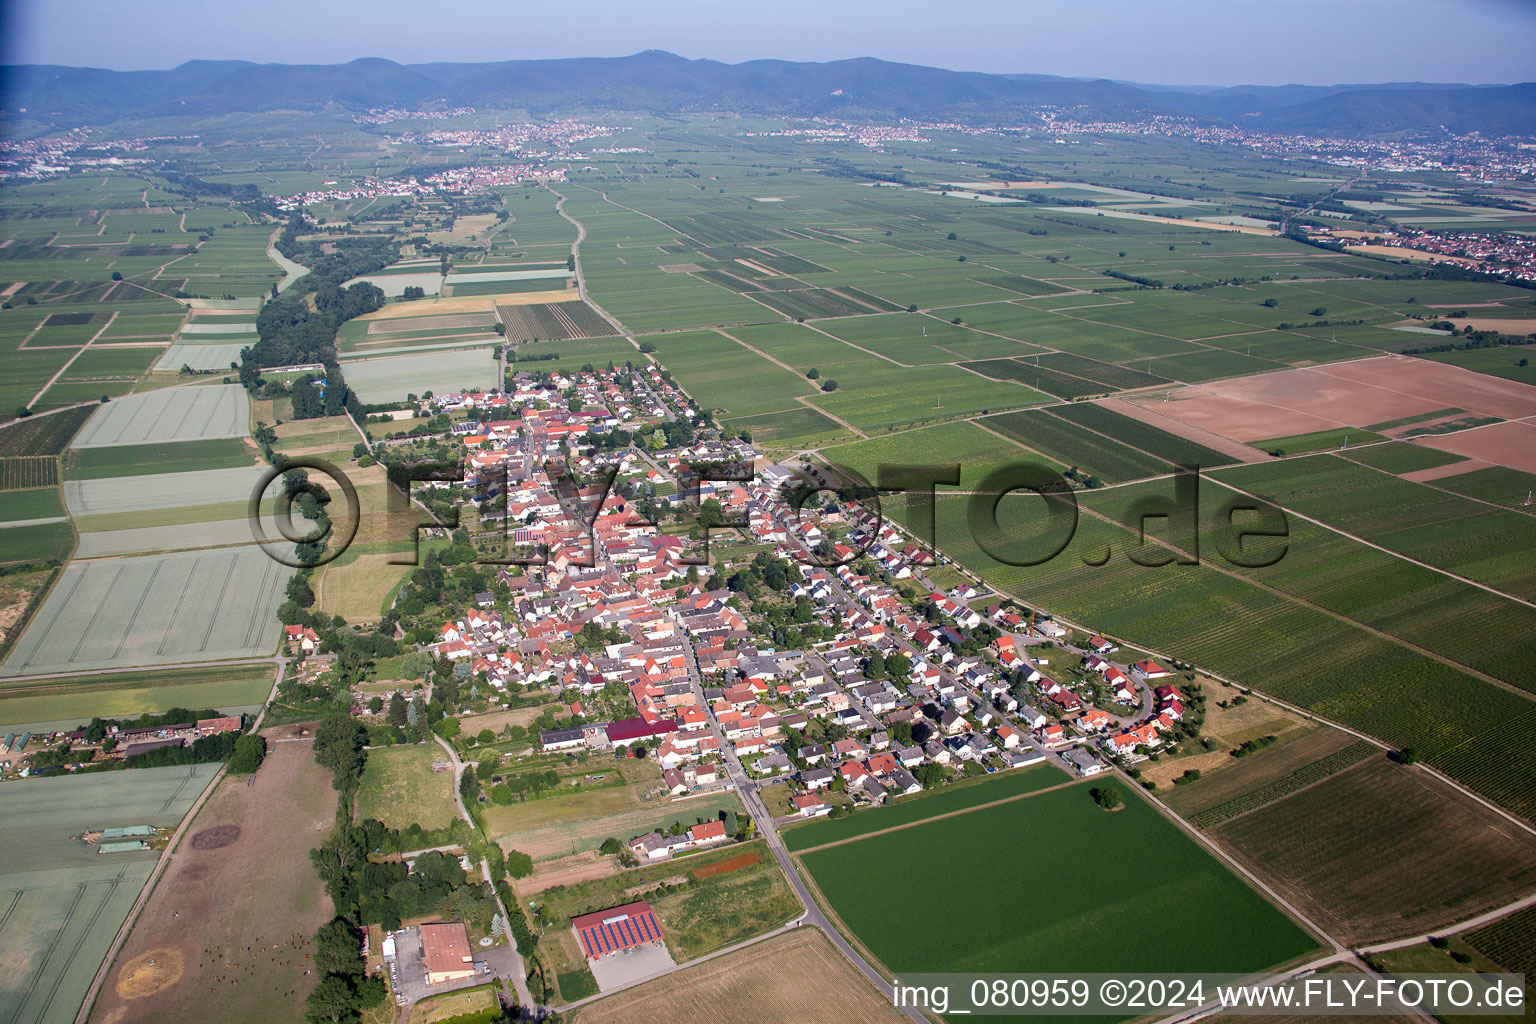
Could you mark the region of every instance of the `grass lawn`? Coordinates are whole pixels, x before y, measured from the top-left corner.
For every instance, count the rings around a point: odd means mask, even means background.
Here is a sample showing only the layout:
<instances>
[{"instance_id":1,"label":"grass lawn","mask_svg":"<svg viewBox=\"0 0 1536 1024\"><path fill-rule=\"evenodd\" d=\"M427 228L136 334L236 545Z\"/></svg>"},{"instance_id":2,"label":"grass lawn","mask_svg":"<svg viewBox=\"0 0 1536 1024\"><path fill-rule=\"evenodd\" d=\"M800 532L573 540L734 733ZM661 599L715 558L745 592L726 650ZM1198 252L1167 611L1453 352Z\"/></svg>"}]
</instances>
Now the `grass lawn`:
<instances>
[{"instance_id":1,"label":"grass lawn","mask_svg":"<svg viewBox=\"0 0 1536 1024\"><path fill-rule=\"evenodd\" d=\"M484 805L486 832L503 846L527 853L538 861L596 849L610 836L625 840L653 829L666 827L676 820L692 826L697 819L714 820L721 811L744 811L739 798L731 792L673 802L658 796L646 796L659 788L659 769L649 762L642 762L634 775L624 768L629 785L612 786L500 806ZM610 774L619 769L617 764L594 761L586 770L595 774ZM509 763L506 770L515 772L520 767Z\"/></svg>"},{"instance_id":2,"label":"grass lawn","mask_svg":"<svg viewBox=\"0 0 1536 1024\"><path fill-rule=\"evenodd\" d=\"M845 926L892 971L977 972L1016 970L1021 963L1038 970L1187 970L1249 972L1290 961L1318 948L1315 940L1122 783L1098 782L1119 787L1127 797L1121 811L1100 811L1087 783L802 854L802 861ZM962 898L953 883L970 874L991 879L984 899ZM1156 942L1126 942L1134 934L1157 935ZM924 920L951 922L949 926L913 927ZM966 940L957 942L954 928L963 923Z\"/></svg>"},{"instance_id":3,"label":"grass lawn","mask_svg":"<svg viewBox=\"0 0 1536 1024\"><path fill-rule=\"evenodd\" d=\"M414 822L429 830L447 827L456 817L456 805L452 794L452 772L433 773L433 761L446 760L446 755L435 742L373 749L369 751L357 798L357 816L359 820L374 818L393 828L405 828Z\"/></svg>"},{"instance_id":4,"label":"grass lawn","mask_svg":"<svg viewBox=\"0 0 1536 1024\"><path fill-rule=\"evenodd\" d=\"M413 1005L408 1018L409 1024L435 1024L461 1016L492 1009L499 1005L494 985L485 985L429 997Z\"/></svg>"}]
</instances>

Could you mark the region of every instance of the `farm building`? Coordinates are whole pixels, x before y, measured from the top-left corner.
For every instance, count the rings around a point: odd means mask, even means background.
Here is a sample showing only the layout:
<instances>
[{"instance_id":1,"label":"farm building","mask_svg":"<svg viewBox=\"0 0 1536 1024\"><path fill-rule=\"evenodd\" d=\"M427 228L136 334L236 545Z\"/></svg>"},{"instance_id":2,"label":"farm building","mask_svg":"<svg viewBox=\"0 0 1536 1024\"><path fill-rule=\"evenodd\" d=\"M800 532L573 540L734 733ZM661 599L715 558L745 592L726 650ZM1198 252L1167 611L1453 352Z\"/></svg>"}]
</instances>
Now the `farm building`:
<instances>
[{"instance_id":1,"label":"farm building","mask_svg":"<svg viewBox=\"0 0 1536 1024\"><path fill-rule=\"evenodd\" d=\"M662 933L651 907L643 900L572 918L572 925L588 959L597 959L612 953L662 942Z\"/></svg>"},{"instance_id":2,"label":"farm building","mask_svg":"<svg viewBox=\"0 0 1536 1024\"><path fill-rule=\"evenodd\" d=\"M422 957L429 985L459 980L473 976L474 970L466 929L462 921L442 924L424 924L420 926Z\"/></svg>"}]
</instances>

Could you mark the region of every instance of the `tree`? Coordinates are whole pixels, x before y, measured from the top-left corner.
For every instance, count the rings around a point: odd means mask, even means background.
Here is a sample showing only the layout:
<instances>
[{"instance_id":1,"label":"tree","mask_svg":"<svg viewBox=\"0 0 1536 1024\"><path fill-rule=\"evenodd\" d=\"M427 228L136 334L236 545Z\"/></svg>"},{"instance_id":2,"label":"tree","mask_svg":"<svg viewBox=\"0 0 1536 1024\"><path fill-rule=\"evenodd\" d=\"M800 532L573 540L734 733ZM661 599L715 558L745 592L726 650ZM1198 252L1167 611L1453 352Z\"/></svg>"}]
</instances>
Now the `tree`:
<instances>
[{"instance_id":1,"label":"tree","mask_svg":"<svg viewBox=\"0 0 1536 1024\"><path fill-rule=\"evenodd\" d=\"M525 878L533 873L533 862L530 855L512 849L506 853L506 865L507 873L514 879Z\"/></svg>"},{"instance_id":2,"label":"tree","mask_svg":"<svg viewBox=\"0 0 1536 1024\"><path fill-rule=\"evenodd\" d=\"M236 739L233 753L229 762L230 773L241 774L249 774L255 772L263 762L266 751L266 743L264 738L257 734L243 734Z\"/></svg>"},{"instance_id":3,"label":"tree","mask_svg":"<svg viewBox=\"0 0 1536 1024\"><path fill-rule=\"evenodd\" d=\"M653 342L647 340L640 343L639 348L639 352L646 354L652 353L656 351L656 347Z\"/></svg>"},{"instance_id":4,"label":"tree","mask_svg":"<svg viewBox=\"0 0 1536 1024\"><path fill-rule=\"evenodd\" d=\"M337 917L321 926L315 936L313 957L316 970L320 973L359 978L364 972L364 965L360 953L360 936L347 920Z\"/></svg>"},{"instance_id":5,"label":"tree","mask_svg":"<svg viewBox=\"0 0 1536 1024\"><path fill-rule=\"evenodd\" d=\"M831 379L829 379L821 385L821 390L824 392L832 392L837 390L838 386L838 381Z\"/></svg>"},{"instance_id":6,"label":"tree","mask_svg":"<svg viewBox=\"0 0 1536 1024\"><path fill-rule=\"evenodd\" d=\"M1268 308L1276 308L1278 305L1278 300L1272 297L1264 300L1262 304Z\"/></svg>"},{"instance_id":7,"label":"tree","mask_svg":"<svg viewBox=\"0 0 1536 1024\"><path fill-rule=\"evenodd\" d=\"M397 691L390 696L387 720L390 725L403 728L407 723L408 711L407 703L402 693Z\"/></svg>"},{"instance_id":8,"label":"tree","mask_svg":"<svg viewBox=\"0 0 1536 1024\"><path fill-rule=\"evenodd\" d=\"M815 380L820 377L819 370L813 367L806 372L806 377L811 380Z\"/></svg>"},{"instance_id":9,"label":"tree","mask_svg":"<svg viewBox=\"0 0 1536 1024\"><path fill-rule=\"evenodd\" d=\"M1410 747L1405 747L1397 751L1396 756L1396 760L1400 763L1406 765L1412 765L1416 763L1418 758L1416 748Z\"/></svg>"},{"instance_id":10,"label":"tree","mask_svg":"<svg viewBox=\"0 0 1536 1024\"><path fill-rule=\"evenodd\" d=\"M367 738L366 728L346 714L336 714L325 719L317 729L313 746L317 763L331 771L335 789L348 790L359 777L366 759L365 745Z\"/></svg>"},{"instance_id":11,"label":"tree","mask_svg":"<svg viewBox=\"0 0 1536 1024\"><path fill-rule=\"evenodd\" d=\"M598 851L604 855L616 855L620 853L623 847L619 840L613 837L609 837L603 841Z\"/></svg>"},{"instance_id":12,"label":"tree","mask_svg":"<svg viewBox=\"0 0 1536 1024\"><path fill-rule=\"evenodd\" d=\"M894 678L903 679L910 673L911 667L910 658L903 653L898 652L887 657L885 663L886 671Z\"/></svg>"},{"instance_id":13,"label":"tree","mask_svg":"<svg viewBox=\"0 0 1536 1024\"><path fill-rule=\"evenodd\" d=\"M1117 811L1123 806L1124 798L1118 788L1108 787L1096 787L1091 790L1090 794L1101 809L1107 811Z\"/></svg>"},{"instance_id":14,"label":"tree","mask_svg":"<svg viewBox=\"0 0 1536 1024\"><path fill-rule=\"evenodd\" d=\"M349 978L336 975L324 975L306 1000L304 1015L307 1024L339 1024L356 1020L360 1002L357 990Z\"/></svg>"}]
</instances>

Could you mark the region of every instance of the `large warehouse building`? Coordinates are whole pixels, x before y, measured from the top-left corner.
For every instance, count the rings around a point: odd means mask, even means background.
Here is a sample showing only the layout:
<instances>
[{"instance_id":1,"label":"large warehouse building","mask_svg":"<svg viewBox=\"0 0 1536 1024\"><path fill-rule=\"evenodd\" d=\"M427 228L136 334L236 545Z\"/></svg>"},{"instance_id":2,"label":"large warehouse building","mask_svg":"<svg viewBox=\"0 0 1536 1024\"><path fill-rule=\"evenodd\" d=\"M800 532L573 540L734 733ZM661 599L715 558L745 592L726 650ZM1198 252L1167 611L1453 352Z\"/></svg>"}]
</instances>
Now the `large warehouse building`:
<instances>
[{"instance_id":1,"label":"large warehouse building","mask_svg":"<svg viewBox=\"0 0 1536 1024\"><path fill-rule=\"evenodd\" d=\"M611 953L662 942L662 933L651 907L644 901L639 901L572 918L572 924L586 956L591 959L597 959Z\"/></svg>"}]
</instances>

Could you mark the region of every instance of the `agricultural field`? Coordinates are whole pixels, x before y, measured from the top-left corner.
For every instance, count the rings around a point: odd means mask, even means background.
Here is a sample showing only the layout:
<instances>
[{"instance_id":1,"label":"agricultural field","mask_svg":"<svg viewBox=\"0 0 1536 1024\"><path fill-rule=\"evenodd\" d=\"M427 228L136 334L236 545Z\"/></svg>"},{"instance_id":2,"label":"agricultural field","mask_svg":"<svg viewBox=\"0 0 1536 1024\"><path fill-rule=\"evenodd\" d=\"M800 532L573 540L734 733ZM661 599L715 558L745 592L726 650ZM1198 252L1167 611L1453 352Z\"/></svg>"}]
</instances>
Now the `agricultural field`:
<instances>
[{"instance_id":1,"label":"agricultural field","mask_svg":"<svg viewBox=\"0 0 1536 1024\"><path fill-rule=\"evenodd\" d=\"M887 999L836 952L821 931L806 929L761 942L728 958L716 959L585 1005L567 1015L574 1024L627 1024L638 1019L661 1024L689 1024L707 1018L730 1020L750 1018L763 1024L797 1024L815 1018L840 1021L844 1024L891 1024L899 1018Z\"/></svg>"},{"instance_id":2,"label":"agricultural field","mask_svg":"<svg viewBox=\"0 0 1536 1024\"><path fill-rule=\"evenodd\" d=\"M1536 519L1358 466L1330 454L1303 459L1221 470L1215 478L1261 495L1281 506L1315 518L1364 540L1528 599L1536 598L1536 567L1509 554L1536 548Z\"/></svg>"},{"instance_id":3,"label":"agricultural field","mask_svg":"<svg viewBox=\"0 0 1536 1024\"><path fill-rule=\"evenodd\" d=\"M221 670L164 668L148 671L40 679L8 678L0 686L0 728L14 732L72 728L95 717L128 717L180 707L251 711L260 707L273 686L273 672L265 665L229 667Z\"/></svg>"},{"instance_id":4,"label":"agricultural field","mask_svg":"<svg viewBox=\"0 0 1536 1024\"><path fill-rule=\"evenodd\" d=\"M823 818L787 828L783 835L787 850L797 852L824 845L833 845L875 832L901 827L971 809L1017 799L1063 784L1065 780L1059 772L1047 766L1038 766L1027 769L1010 771L1001 775L961 782L901 799L890 805L863 810L847 817L836 819Z\"/></svg>"},{"instance_id":5,"label":"agricultural field","mask_svg":"<svg viewBox=\"0 0 1536 1024\"><path fill-rule=\"evenodd\" d=\"M1021 963L1065 971L1193 969L1240 972L1256 971L1294 960L1317 948L1317 942L1140 797L1127 794L1123 808L1110 814L1098 808L1085 782L950 817L804 851L797 855L840 922L890 971L986 972L1011 970ZM993 887L990 900L967 906L970 940L957 945L943 929L912 929L899 924L913 914L946 914L953 892L930 883L949 874L958 861L976 862L981 871L1006 871L1008 865L1065 861L1082 877L1117 880L1113 886ZM1157 928L1156 945L1125 944L1125 929ZM1135 862L1140 870L1128 875L1116 866ZM882 878L879 887L868 884L873 873Z\"/></svg>"},{"instance_id":6,"label":"agricultural field","mask_svg":"<svg viewBox=\"0 0 1536 1024\"><path fill-rule=\"evenodd\" d=\"M1001 467L1027 461L1041 461L1034 453L972 422L963 421L920 428L915 430L821 449L820 455L832 465L853 470L872 483L876 483L880 465L902 466L923 465L960 467L959 486L963 489L976 489L988 473ZM988 418L983 425L996 430L996 418ZM1064 466L1051 462L1051 468L1060 471Z\"/></svg>"},{"instance_id":7,"label":"agricultural field","mask_svg":"<svg viewBox=\"0 0 1536 1024\"><path fill-rule=\"evenodd\" d=\"M61 454L85 421L97 410L88 407L67 410L16 421L0 429L0 456L10 458Z\"/></svg>"},{"instance_id":8,"label":"agricultural field","mask_svg":"<svg viewBox=\"0 0 1536 1024\"><path fill-rule=\"evenodd\" d=\"M119 399L100 407L72 442L73 448L137 445L162 442L241 437L248 433L249 403L244 389L237 385L215 385L199 387L167 389Z\"/></svg>"},{"instance_id":9,"label":"agricultural field","mask_svg":"<svg viewBox=\"0 0 1536 1024\"><path fill-rule=\"evenodd\" d=\"M99 477L80 480L66 479L63 489L66 504L71 514L78 517L117 515L183 507L246 502L260 482L266 471L253 464L255 459L246 458L243 465L220 469L203 469L190 472L152 473L148 475Z\"/></svg>"},{"instance_id":10,"label":"agricultural field","mask_svg":"<svg viewBox=\"0 0 1536 1024\"><path fill-rule=\"evenodd\" d=\"M991 584L1074 621L1089 623L1132 644L1190 662L1376 736L1393 745L1415 747L1421 757L1473 789L1521 814L1536 809L1524 781L1536 765L1522 737L1536 722L1530 700L1305 603L1210 566L1141 567L1126 557L1135 535L1088 514L1080 517L1074 538L1058 556L1034 566L1001 563L979 548L966 520L967 500L942 497L935 503L939 546ZM1025 499L1004 499L997 514L1008 543L997 553L1015 561L1039 560L1061 541L1043 534ZM1369 597L1387 609L1398 596L1420 615L1432 607L1378 582L1369 584ZM1452 643L1455 625L1439 634ZM1476 611L1457 622L1476 623ZM1103 500L1121 501L1113 490ZM1290 554L1276 565L1286 569Z\"/></svg>"},{"instance_id":11,"label":"agricultural field","mask_svg":"<svg viewBox=\"0 0 1536 1024\"><path fill-rule=\"evenodd\" d=\"M6 856L0 874L10 896L5 929L0 934L0 957L9 967L0 981L0 1011L9 1019L64 1024L74 1020L96 971L154 866L157 855L152 850L104 855L74 838L86 830L135 825L175 827L214 776L217 766L207 764L27 780L6 784L0 792L0 812L7 824Z\"/></svg>"},{"instance_id":12,"label":"agricultural field","mask_svg":"<svg viewBox=\"0 0 1536 1024\"><path fill-rule=\"evenodd\" d=\"M724 333L713 331L662 335L652 339L656 347L656 358L675 374L678 383L706 409L716 410L721 416L733 419L796 409L798 397L820 394L817 383L774 364Z\"/></svg>"},{"instance_id":13,"label":"agricultural field","mask_svg":"<svg viewBox=\"0 0 1536 1024\"><path fill-rule=\"evenodd\" d=\"M327 773L316 764L308 742L276 743L269 731L267 757L248 785L243 777L227 777L194 818L102 986L90 1020L104 1022L229 1020L299 1020L316 972L309 951L313 933L332 913L330 902L308 860L308 850L317 845L334 819L337 798Z\"/></svg>"},{"instance_id":14,"label":"agricultural field","mask_svg":"<svg viewBox=\"0 0 1536 1024\"><path fill-rule=\"evenodd\" d=\"M453 793L453 771L433 772L433 762L446 760L446 755L436 743L375 748L369 752L356 800L356 819L376 818L389 827L402 829L416 823L428 830L444 828L456 819L457 811Z\"/></svg>"},{"instance_id":15,"label":"agricultural field","mask_svg":"<svg viewBox=\"0 0 1536 1024\"><path fill-rule=\"evenodd\" d=\"M5 675L28 675L141 665L270 656L275 649L278 631L274 616L290 571L253 546L70 564L2 665Z\"/></svg>"},{"instance_id":16,"label":"agricultural field","mask_svg":"<svg viewBox=\"0 0 1536 1024\"><path fill-rule=\"evenodd\" d=\"M71 449L64 458L65 476L71 480L103 479L175 472L190 472L253 466L259 462L253 443L243 438L231 437L192 441L179 441L134 445Z\"/></svg>"},{"instance_id":17,"label":"agricultural field","mask_svg":"<svg viewBox=\"0 0 1536 1024\"><path fill-rule=\"evenodd\" d=\"M1536 837L1422 772L1377 756L1215 826L1211 833L1220 845L1339 939L1354 945L1420 934L1511 901L1528 892L1536 878Z\"/></svg>"},{"instance_id":18,"label":"agricultural field","mask_svg":"<svg viewBox=\"0 0 1536 1024\"><path fill-rule=\"evenodd\" d=\"M343 365L347 382L363 402L376 403L405 400L408 394L446 394L466 388L476 389L494 387L498 378L498 361L491 357L491 349L487 347L387 357L350 359Z\"/></svg>"},{"instance_id":19,"label":"agricultural field","mask_svg":"<svg viewBox=\"0 0 1536 1024\"><path fill-rule=\"evenodd\" d=\"M697 819L715 819L721 811L743 812L741 801L733 792L673 801L659 795L660 773L646 761L635 765L594 761L585 767L589 773L606 774L623 771L626 785L611 785L579 792L554 794L506 806L484 805L486 833L504 846L526 852L536 861L552 859L598 848L610 835L624 840L678 820L690 825ZM516 765L508 764L505 771L517 771Z\"/></svg>"},{"instance_id":20,"label":"agricultural field","mask_svg":"<svg viewBox=\"0 0 1536 1024\"><path fill-rule=\"evenodd\" d=\"M1436 479L1433 486L1480 500L1518 509L1529 513L1536 507L1532 502L1536 487L1536 475L1498 467L1476 468L1476 469Z\"/></svg>"},{"instance_id":21,"label":"agricultural field","mask_svg":"<svg viewBox=\"0 0 1536 1024\"><path fill-rule=\"evenodd\" d=\"M1177 465L1197 465L1206 468L1229 464L1238 460L1229 455L1099 404L1081 403L1049 408L1052 414L1158 458Z\"/></svg>"},{"instance_id":22,"label":"agricultural field","mask_svg":"<svg viewBox=\"0 0 1536 1024\"><path fill-rule=\"evenodd\" d=\"M987 427L1000 431L1065 466L1074 467L1103 483L1116 483L1174 472L1174 466L1041 409L990 417L983 421Z\"/></svg>"}]
</instances>

